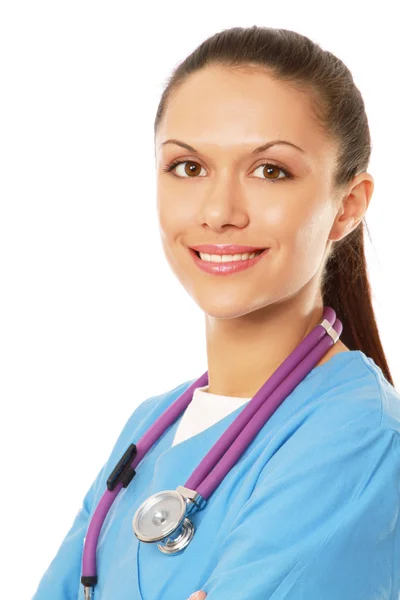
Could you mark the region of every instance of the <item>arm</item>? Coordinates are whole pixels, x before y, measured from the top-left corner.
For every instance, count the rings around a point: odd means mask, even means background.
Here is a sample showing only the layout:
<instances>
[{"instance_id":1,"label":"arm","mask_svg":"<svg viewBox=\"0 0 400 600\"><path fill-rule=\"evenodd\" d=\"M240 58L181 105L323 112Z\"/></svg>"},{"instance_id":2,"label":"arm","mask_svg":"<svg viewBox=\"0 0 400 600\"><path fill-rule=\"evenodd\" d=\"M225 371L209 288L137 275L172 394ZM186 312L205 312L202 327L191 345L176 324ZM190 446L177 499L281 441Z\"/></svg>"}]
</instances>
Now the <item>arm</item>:
<instances>
[{"instance_id":1,"label":"arm","mask_svg":"<svg viewBox=\"0 0 400 600\"><path fill-rule=\"evenodd\" d=\"M86 494L84 498L82 507L77 514L71 527L64 539L56 555L43 576L34 595L32 600L76 600L81 587L80 581L84 540L91 516L106 487L106 480L116 464L131 442L137 442L144 430L145 418L148 417L156 397L151 397L144 401L136 408L121 432L108 460L102 468ZM135 440L131 439L134 431Z\"/></svg>"},{"instance_id":2,"label":"arm","mask_svg":"<svg viewBox=\"0 0 400 600\"><path fill-rule=\"evenodd\" d=\"M83 544L89 522L89 518L92 508L95 491L103 476L105 464L92 484L84 498L82 507L77 514L71 527L64 539L55 557L44 574L32 599L33 600L75 600L78 596L80 586L81 564L83 549Z\"/></svg>"},{"instance_id":3,"label":"arm","mask_svg":"<svg viewBox=\"0 0 400 600\"><path fill-rule=\"evenodd\" d=\"M283 447L264 466L252 494L241 510L221 549L219 561L202 588L208 600L353 600L398 599L400 590L400 526L399 511L400 489L400 438L398 432L370 427L345 427L331 431L321 432L304 443L296 455Z\"/></svg>"}]
</instances>

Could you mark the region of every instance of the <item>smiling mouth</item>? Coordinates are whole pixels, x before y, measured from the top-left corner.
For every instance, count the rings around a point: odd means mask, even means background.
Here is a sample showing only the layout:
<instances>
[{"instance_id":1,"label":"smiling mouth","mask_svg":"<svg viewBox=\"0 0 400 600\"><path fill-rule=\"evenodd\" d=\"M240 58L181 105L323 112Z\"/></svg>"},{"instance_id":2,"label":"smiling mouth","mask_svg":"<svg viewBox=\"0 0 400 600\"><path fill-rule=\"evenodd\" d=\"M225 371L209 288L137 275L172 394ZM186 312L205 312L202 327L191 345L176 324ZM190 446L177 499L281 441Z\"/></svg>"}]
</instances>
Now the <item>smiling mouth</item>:
<instances>
[{"instance_id":1,"label":"smiling mouth","mask_svg":"<svg viewBox=\"0 0 400 600\"><path fill-rule=\"evenodd\" d=\"M202 260L205 262L212 262L218 264L222 263L237 262L242 261L249 260L256 257L265 252L269 248L265 248L253 252L241 253L235 253L237 254L230 253L214 255L213 254L201 253L193 249L193 251L201 261Z\"/></svg>"}]
</instances>

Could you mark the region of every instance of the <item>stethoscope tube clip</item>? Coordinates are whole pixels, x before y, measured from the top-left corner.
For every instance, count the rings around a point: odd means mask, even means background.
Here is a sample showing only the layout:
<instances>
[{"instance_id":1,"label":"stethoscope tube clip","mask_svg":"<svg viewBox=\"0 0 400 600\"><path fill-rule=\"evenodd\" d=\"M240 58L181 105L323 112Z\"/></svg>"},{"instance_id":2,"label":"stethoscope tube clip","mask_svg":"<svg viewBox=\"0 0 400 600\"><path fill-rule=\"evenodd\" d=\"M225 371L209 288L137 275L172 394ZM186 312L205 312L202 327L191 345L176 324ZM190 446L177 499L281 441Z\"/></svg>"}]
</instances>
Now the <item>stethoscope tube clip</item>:
<instances>
[{"instance_id":1,"label":"stethoscope tube clip","mask_svg":"<svg viewBox=\"0 0 400 600\"><path fill-rule=\"evenodd\" d=\"M113 491L118 483L122 483L122 487L125 488L129 485L136 473L136 472L131 465L137 453L137 448L135 444L131 443L109 476L106 483L108 491Z\"/></svg>"}]
</instances>

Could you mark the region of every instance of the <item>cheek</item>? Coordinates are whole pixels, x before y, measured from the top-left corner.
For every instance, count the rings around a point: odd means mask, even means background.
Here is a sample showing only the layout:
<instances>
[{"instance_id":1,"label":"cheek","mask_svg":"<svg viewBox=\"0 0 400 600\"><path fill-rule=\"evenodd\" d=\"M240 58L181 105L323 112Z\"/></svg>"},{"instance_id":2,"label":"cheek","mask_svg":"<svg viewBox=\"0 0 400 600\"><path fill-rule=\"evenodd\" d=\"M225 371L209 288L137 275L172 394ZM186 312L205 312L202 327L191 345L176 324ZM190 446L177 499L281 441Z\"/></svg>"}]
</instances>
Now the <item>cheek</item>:
<instances>
[{"instance_id":1,"label":"cheek","mask_svg":"<svg viewBox=\"0 0 400 600\"><path fill-rule=\"evenodd\" d=\"M157 210L159 225L159 231L162 245L165 256L173 272L179 281L184 282L186 278L182 257L183 247L177 253L177 242L189 237L190 233L190 225L193 224L193 215L189 214L190 203L177 198L177 194L169 193L157 193Z\"/></svg>"},{"instance_id":2,"label":"cheek","mask_svg":"<svg viewBox=\"0 0 400 600\"><path fill-rule=\"evenodd\" d=\"M295 239L297 249L303 253L311 263L315 262L319 264L324 253L330 226L331 226L331 215L328 209L328 204L319 203L313 206L309 207L307 211L300 215Z\"/></svg>"},{"instance_id":3,"label":"cheek","mask_svg":"<svg viewBox=\"0 0 400 600\"><path fill-rule=\"evenodd\" d=\"M164 238L173 239L182 234L189 229L190 225L193 227L195 216L193 209L193 203L183 197L176 194L160 193L157 194L157 212L161 234Z\"/></svg>"},{"instance_id":4,"label":"cheek","mask_svg":"<svg viewBox=\"0 0 400 600\"><path fill-rule=\"evenodd\" d=\"M281 203L281 205L265 212L265 222L268 229L278 242L288 246L295 250L302 252L309 252L318 247L322 239L327 235L326 229L330 214L328 214L327 206L320 202L312 202L308 194L306 198L299 197L289 203Z\"/></svg>"},{"instance_id":5,"label":"cheek","mask_svg":"<svg viewBox=\"0 0 400 600\"><path fill-rule=\"evenodd\" d=\"M278 263L277 267L280 272L285 272L288 280L296 287L308 280L316 273L322 262L326 246L330 223L330 215L324 205L315 204L310 206L310 201L297 202L297 210L280 208L268 213L265 217L266 230L271 232L271 237L277 246Z\"/></svg>"}]
</instances>

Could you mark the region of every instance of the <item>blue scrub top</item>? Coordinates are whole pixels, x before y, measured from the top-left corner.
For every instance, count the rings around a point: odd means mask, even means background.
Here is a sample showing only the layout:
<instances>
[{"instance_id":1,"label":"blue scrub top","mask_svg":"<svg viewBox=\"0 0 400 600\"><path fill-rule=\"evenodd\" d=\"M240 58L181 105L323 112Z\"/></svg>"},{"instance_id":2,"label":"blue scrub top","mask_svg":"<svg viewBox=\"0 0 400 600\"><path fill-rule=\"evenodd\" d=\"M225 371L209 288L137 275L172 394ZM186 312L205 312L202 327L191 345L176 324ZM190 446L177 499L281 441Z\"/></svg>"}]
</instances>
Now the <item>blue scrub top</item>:
<instances>
[{"instance_id":1,"label":"blue scrub top","mask_svg":"<svg viewBox=\"0 0 400 600\"><path fill-rule=\"evenodd\" d=\"M208 600L397 600L400 593L400 396L371 358L358 350L335 354L328 362L313 369L276 410L201 510L192 516L196 529L193 540L181 554L166 556L155 545L139 542L132 530L132 519L138 506L152 494L184 484L197 465L247 403L200 433L171 448L179 419L174 422L138 465L136 475L130 485L118 494L102 528L97 551L98 583L95 589L95 600L186 600L196 590L205 590ZM133 413L123 429L109 458L85 496L83 505L39 585L33 600L83 600L83 587L80 582L83 542L90 518L106 487L106 479L131 442L136 443L158 417L197 377L163 394L146 399Z\"/></svg>"}]
</instances>

